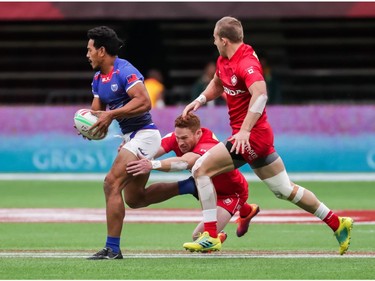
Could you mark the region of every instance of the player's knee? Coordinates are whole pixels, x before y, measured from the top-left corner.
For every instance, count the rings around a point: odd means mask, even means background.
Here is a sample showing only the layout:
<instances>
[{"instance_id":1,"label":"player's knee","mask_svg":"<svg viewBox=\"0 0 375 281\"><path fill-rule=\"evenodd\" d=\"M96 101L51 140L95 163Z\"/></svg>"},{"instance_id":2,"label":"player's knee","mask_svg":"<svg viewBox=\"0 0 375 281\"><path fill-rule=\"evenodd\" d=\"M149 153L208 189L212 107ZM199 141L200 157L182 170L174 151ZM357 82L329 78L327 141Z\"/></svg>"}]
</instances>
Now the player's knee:
<instances>
[{"instance_id":1,"label":"player's knee","mask_svg":"<svg viewBox=\"0 0 375 281\"><path fill-rule=\"evenodd\" d=\"M205 176L206 174L206 170L204 166L202 166L202 164L205 158L204 155L197 160L192 168L192 174L195 179L199 177Z\"/></svg>"},{"instance_id":2,"label":"player's knee","mask_svg":"<svg viewBox=\"0 0 375 281\"><path fill-rule=\"evenodd\" d=\"M106 197L110 196L113 192L115 188L115 179L110 173L105 177L103 186L104 192L106 196Z\"/></svg>"},{"instance_id":3,"label":"player's knee","mask_svg":"<svg viewBox=\"0 0 375 281\"><path fill-rule=\"evenodd\" d=\"M304 188L300 186L294 184L290 181L286 171L284 171L273 177L264 180L264 181L277 198L287 200L293 202L291 203L296 203L300 201L302 199L304 191Z\"/></svg>"},{"instance_id":4,"label":"player's knee","mask_svg":"<svg viewBox=\"0 0 375 281\"><path fill-rule=\"evenodd\" d=\"M147 206L145 205L143 200L140 199L142 198L137 197L133 197L131 198L125 198L125 202L130 208L135 209L145 207Z\"/></svg>"},{"instance_id":5,"label":"player's knee","mask_svg":"<svg viewBox=\"0 0 375 281\"><path fill-rule=\"evenodd\" d=\"M203 176L203 174L202 169L201 171L199 164L198 166L196 162L192 168L191 173L192 171L192 176L196 179L198 177Z\"/></svg>"},{"instance_id":6,"label":"player's knee","mask_svg":"<svg viewBox=\"0 0 375 281\"><path fill-rule=\"evenodd\" d=\"M263 180L264 182L274 194L277 198L282 199L288 199L291 194L293 189L286 171L284 171L272 177L267 179Z\"/></svg>"},{"instance_id":7,"label":"player's knee","mask_svg":"<svg viewBox=\"0 0 375 281\"><path fill-rule=\"evenodd\" d=\"M143 207L141 205L140 207L139 201L129 200L126 199L125 201L129 208L135 209Z\"/></svg>"}]
</instances>

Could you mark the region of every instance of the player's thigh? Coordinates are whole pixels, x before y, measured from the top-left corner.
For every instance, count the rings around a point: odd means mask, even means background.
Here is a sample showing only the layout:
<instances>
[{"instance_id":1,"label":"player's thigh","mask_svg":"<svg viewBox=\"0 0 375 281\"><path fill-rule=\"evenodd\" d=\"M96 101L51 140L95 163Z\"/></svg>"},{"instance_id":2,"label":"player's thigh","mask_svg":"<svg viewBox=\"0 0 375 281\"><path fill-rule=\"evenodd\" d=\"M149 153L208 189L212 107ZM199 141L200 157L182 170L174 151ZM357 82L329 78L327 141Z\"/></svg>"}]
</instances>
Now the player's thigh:
<instances>
[{"instance_id":1,"label":"player's thigh","mask_svg":"<svg viewBox=\"0 0 375 281\"><path fill-rule=\"evenodd\" d=\"M253 170L256 175L262 180L267 179L279 174L281 172L285 170L285 167L283 162L281 158L279 156L275 161L267 165L260 168L254 169Z\"/></svg>"},{"instance_id":2,"label":"player's thigh","mask_svg":"<svg viewBox=\"0 0 375 281\"><path fill-rule=\"evenodd\" d=\"M210 149L202 156L198 159L193 167L192 171L195 176L204 175L211 177L221 173L230 171L234 169L233 161L227 149L223 143L219 143Z\"/></svg>"},{"instance_id":3,"label":"player's thigh","mask_svg":"<svg viewBox=\"0 0 375 281\"><path fill-rule=\"evenodd\" d=\"M125 149L121 149L123 150L120 150L115 159L110 170L107 175L105 179L106 184L113 187L117 187L121 189L123 189L128 182L132 179L132 176L126 172L126 167L128 162L137 160L138 158L131 152Z\"/></svg>"},{"instance_id":4,"label":"player's thigh","mask_svg":"<svg viewBox=\"0 0 375 281\"><path fill-rule=\"evenodd\" d=\"M136 176L129 175L130 179L130 180L127 181L125 185L124 192L125 199L128 204L134 204L143 199L145 195L145 187L149 178L149 172L148 174L144 174Z\"/></svg>"}]
</instances>

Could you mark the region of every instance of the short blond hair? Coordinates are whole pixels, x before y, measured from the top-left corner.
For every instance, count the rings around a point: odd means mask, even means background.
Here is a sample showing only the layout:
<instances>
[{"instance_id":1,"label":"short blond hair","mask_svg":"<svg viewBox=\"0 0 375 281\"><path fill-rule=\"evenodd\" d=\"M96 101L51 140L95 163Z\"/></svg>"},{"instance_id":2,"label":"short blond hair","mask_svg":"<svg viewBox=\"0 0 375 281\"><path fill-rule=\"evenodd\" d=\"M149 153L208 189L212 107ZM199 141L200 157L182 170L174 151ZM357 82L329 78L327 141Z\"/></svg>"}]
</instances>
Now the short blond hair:
<instances>
[{"instance_id":1,"label":"short blond hair","mask_svg":"<svg viewBox=\"0 0 375 281\"><path fill-rule=\"evenodd\" d=\"M216 25L217 31L218 36L222 38L226 38L233 43L238 43L243 42L244 37L242 24L241 23L238 19L234 18L235 17L226 16L217 21Z\"/></svg>"}]
</instances>

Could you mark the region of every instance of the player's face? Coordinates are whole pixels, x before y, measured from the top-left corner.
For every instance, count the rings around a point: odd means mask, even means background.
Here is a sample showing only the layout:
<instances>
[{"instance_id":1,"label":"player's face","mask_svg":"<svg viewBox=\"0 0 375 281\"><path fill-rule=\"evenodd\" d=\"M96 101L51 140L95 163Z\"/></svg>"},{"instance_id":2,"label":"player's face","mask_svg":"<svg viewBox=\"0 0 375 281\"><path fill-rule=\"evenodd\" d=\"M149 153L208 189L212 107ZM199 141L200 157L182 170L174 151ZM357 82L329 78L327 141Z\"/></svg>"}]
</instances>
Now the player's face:
<instances>
[{"instance_id":1,"label":"player's face","mask_svg":"<svg viewBox=\"0 0 375 281\"><path fill-rule=\"evenodd\" d=\"M223 39L219 37L217 27L215 27L213 36L214 38L214 46L215 44L217 48L220 55L225 57L225 52L224 43Z\"/></svg>"},{"instance_id":2,"label":"player's face","mask_svg":"<svg viewBox=\"0 0 375 281\"><path fill-rule=\"evenodd\" d=\"M197 143L199 139L200 134L200 130L196 130L198 131L194 133L188 128L180 128L176 127L175 130L176 141L177 141L179 148L183 154L184 154L193 150Z\"/></svg>"},{"instance_id":3,"label":"player's face","mask_svg":"<svg viewBox=\"0 0 375 281\"><path fill-rule=\"evenodd\" d=\"M100 64L101 60L100 55L100 49L96 49L94 46L94 42L91 38L88 42L87 48L87 52L86 56L90 64L95 71L101 70L100 69Z\"/></svg>"}]
</instances>

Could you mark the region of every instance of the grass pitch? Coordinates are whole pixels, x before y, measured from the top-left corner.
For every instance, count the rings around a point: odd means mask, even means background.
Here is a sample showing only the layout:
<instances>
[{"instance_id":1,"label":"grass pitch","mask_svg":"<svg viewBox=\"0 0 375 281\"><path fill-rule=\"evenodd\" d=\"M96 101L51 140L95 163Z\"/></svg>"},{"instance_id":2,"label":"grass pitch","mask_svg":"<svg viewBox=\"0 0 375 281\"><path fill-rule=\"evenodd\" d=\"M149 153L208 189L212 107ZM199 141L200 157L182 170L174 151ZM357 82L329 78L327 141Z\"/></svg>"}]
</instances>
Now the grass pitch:
<instances>
[{"instance_id":1,"label":"grass pitch","mask_svg":"<svg viewBox=\"0 0 375 281\"><path fill-rule=\"evenodd\" d=\"M89 261L84 258L104 246L106 231L106 223L0 223L0 280L37 279L106 279L161 279L165 280L198 279L328 279L344 280L353 279L371 280L375 279L375 224L360 224L354 225L351 244L348 255L342 256L337 255L338 245L330 229L323 224L268 224L252 223L248 234L241 238L235 236L236 224L227 225L228 238L221 252L214 254L192 254L183 250L182 243L190 240L195 224L189 223L129 223L124 225L121 247L125 256L124 260L108 261ZM22 181L0 181L0 208L104 208L104 200L101 182L72 182L34 181L30 183ZM375 183L368 182L360 183L340 182L334 183L299 183L312 190L328 206L333 209L374 209ZM275 198L262 183L250 183L250 201L258 203L262 209L296 209L292 204ZM154 208L199 208L199 202L189 196L180 196L162 204L155 205Z\"/></svg>"}]
</instances>

